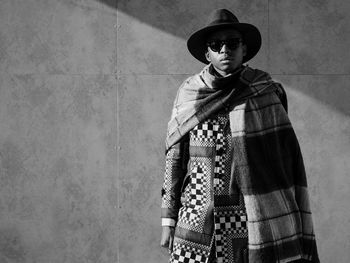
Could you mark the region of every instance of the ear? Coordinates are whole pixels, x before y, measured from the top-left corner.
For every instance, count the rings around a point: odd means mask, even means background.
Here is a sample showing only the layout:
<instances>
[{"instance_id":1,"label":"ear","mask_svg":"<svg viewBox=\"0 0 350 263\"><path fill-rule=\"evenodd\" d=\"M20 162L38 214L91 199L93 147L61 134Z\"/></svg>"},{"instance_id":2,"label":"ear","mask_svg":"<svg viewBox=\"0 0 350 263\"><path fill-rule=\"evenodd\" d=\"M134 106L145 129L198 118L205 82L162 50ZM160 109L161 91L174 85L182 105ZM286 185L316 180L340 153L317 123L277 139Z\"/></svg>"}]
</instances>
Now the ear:
<instances>
[{"instance_id":1,"label":"ear","mask_svg":"<svg viewBox=\"0 0 350 263\"><path fill-rule=\"evenodd\" d=\"M208 62L211 62L209 51L206 51L205 56Z\"/></svg>"},{"instance_id":2,"label":"ear","mask_svg":"<svg viewBox=\"0 0 350 263\"><path fill-rule=\"evenodd\" d=\"M243 57L246 56L247 52L247 47L245 43L243 46L242 44L243 53Z\"/></svg>"}]
</instances>

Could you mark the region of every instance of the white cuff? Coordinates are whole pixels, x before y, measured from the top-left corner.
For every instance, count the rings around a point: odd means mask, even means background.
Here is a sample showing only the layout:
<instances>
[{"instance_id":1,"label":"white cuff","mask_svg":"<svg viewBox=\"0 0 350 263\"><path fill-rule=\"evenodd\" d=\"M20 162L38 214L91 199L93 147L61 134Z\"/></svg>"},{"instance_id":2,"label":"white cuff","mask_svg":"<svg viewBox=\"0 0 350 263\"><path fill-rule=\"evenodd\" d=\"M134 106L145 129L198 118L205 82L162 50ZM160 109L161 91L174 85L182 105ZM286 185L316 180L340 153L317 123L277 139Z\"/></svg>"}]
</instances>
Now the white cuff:
<instances>
[{"instance_id":1,"label":"white cuff","mask_svg":"<svg viewBox=\"0 0 350 263\"><path fill-rule=\"evenodd\" d=\"M170 218L162 218L162 226L168 226L175 227L176 223L176 221L174 219Z\"/></svg>"}]
</instances>

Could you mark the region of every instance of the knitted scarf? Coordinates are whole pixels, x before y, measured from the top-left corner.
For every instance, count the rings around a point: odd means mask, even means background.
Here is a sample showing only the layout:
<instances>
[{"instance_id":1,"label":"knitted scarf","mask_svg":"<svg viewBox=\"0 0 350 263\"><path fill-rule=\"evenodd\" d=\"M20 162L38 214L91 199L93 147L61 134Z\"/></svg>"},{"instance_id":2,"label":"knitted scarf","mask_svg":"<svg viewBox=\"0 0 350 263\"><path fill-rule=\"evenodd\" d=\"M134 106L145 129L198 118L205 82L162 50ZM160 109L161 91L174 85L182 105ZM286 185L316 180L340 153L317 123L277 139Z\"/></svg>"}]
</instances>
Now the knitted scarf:
<instances>
[{"instance_id":1,"label":"knitted scarf","mask_svg":"<svg viewBox=\"0 0 350 263\"><path fill-rule=\"evenodd\" d=\"M231 175L243 194L248 218L248 240L249 262L261 263L282 262L290 262L296 260L302 260L306 262L319 262L317 251L309 202L304 164L298 142L287 114L276 93L282 88L279 84L273 81L267 73L247 67L241 68L236 72L226 77L219 78L212 73L211 65L207 65L199 74L187 79L180 88L175 101L171 119L168 125L166 144L167 150L198 124L212 115L225 108L231 109L229 115L233 149L232 167Z\"/></svg>"}]
</instances>

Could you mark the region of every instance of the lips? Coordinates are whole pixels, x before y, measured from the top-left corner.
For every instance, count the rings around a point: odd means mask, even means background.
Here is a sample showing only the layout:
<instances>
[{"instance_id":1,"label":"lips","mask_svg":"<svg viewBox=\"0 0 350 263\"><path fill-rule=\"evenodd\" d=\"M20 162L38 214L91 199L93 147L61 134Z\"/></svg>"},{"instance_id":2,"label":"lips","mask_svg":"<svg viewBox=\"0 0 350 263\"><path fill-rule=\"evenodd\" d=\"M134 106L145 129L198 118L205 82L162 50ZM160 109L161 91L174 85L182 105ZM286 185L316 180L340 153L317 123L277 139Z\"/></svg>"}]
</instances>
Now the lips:
<instances>
[{"instance_id":1,"label":"lips","mask_svg":"<svg viewBox=\"0 0 350 263\"><path fill-rule=\"evenodd\" d=\"M229 61L233 60L233 57L225 57L221 59L219 60L221 61Z\"/></svg>"},{"instance_id":2,"label":"lips","mask_svg":"<svg viewBox=\"0 0 350 263\"><path fill-rule=\"evenodd\" d=\"M230 63L234 60L231 58L223 58L225 59L221 59L220 62L223 63Z\"/></svg>"}]
</instances>

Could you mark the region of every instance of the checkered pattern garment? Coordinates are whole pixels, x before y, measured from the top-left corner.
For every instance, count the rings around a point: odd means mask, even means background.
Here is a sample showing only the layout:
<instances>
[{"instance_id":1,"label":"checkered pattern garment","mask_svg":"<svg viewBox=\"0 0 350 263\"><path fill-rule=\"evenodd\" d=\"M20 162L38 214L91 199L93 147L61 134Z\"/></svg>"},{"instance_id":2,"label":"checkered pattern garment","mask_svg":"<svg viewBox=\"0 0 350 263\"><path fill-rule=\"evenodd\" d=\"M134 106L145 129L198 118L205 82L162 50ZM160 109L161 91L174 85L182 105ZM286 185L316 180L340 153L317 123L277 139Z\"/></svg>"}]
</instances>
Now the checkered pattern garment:
<instances>
[{"instance_id":1,"label":"checkered pattern garment","mask_svg":"<svg viewBox=\"0 0 350 263\"><path fill-rule=\"evenodd\" d=\"M230 191L235 182L231 181L230 174L231 167L229 158L232 154L232 143L230 129L228 123L229 113L222 113L199 124L191 130L188 137L183 141L170 149L167 154L166 174L163 188L166 193L171 193L174 180L180 175L176 162L177 156L182 158L189 149L197 149L198 154L192 154L189 162L189 172L185 175L182 185L182 200L178 215L177 230L173 251L170 262L207 262L211 250L215 253L210 256L216 259L216 262L242 262L243 256L247 248L247 217L242 196L237 187ZM213 234L208 234L206 243L191 242L180 233L191 231L201 233L207 229L213 229ZM167 194L163 194L163 207L171 207L172 197Z\"/></svg>"},{"instance_id":2,"label":"checkered pattern garment","mask_svg":"<svg viewBox=\"0 0 350 263\"><path fill-rule=\"evenodd\" d=\"M266 73L245 66L237 79L233 76L217 81L206 66L201 73L187 80L180 88L175 102L171 121L168 126L166 168L162 193L162 218L174 218L177 222L175 233L174 246L170 262L212 262L215 257L217 262L252 262L256 263L291 262L298 260L309 262L319 262L318 258L308 197L305 171L298 143L286 111L286 105L282 106L284 92L281 86L272 81Z\"/></svg>"}]
</instances>

